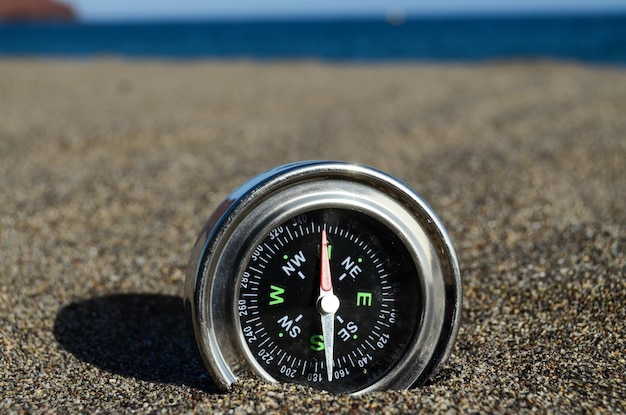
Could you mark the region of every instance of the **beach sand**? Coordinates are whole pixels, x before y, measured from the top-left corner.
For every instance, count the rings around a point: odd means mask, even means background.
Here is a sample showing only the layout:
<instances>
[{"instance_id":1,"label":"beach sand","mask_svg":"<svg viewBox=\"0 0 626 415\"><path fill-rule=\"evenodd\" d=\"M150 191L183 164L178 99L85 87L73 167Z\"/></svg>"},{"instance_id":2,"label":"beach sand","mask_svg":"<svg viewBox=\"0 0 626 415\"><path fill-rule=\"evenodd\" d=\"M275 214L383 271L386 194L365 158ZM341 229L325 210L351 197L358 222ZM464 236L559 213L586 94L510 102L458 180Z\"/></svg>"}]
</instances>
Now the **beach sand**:
<instances>
[{"instance_id":1,"label":"beach sand","mask_svg":"<svg viewBox=\"0 0 626 415\"><path fill-rule=\"evenodd\" d=\"M494 62L467 66L415 64L365 66L311 62L216 62L96 60L0 60L0 412L134 412L281 413L530 412L626 412L626 70L549 62ZM243 380L229 393L218 393L196 355L185 327L181 299L186 264L198 231L217 204L243 181L276 165L304 159L338 159L362 163L387 171L411 185L438 212L458 251L464 287L462 326L451 360L427 385L412 390L377 392L362 397L334 396L304 388Z\"/></svg>"}]
</instances>

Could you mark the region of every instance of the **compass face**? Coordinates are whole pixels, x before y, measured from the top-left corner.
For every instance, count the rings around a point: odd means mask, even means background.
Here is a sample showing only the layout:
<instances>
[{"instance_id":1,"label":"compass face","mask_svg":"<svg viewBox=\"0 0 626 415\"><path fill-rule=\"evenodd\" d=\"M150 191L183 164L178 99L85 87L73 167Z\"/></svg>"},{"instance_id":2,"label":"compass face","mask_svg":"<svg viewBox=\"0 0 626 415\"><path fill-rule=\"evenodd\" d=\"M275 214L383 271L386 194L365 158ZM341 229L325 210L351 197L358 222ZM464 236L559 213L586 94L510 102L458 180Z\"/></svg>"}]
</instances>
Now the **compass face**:
<instances>
[{"instance_id":1,"label":"compass face","mask_svg":"<svg viewBox=\"0 0 626 415\"><path fill-rule=\"evenodd\" d=\"M461 294L460 274L455 252L440 221L420 197L397 179L371 168L347 163L322 161L296 163L279 167L256 177L233 192L210 216L197 241L191 256L185 286L185 309L202 358L217 386L226 391L240 376L253 375L265 380L304 384L334 393L360 394L385 388L401 389L421 384L439 368L450 355L460 320Z\"/></svg>"},{"instance_id":2,"label":"compass face","mask_svg":"<svg viewBox=\"0 0 626 415\"><path fill-rule=\"evenodd\" d=\"M279 381L300 383L337 393L350 393L371 385L391 370L402 357L421 320L421 298L415 263L401 240L385 225L365 214L345 209L318 209L297 215L275 227L252 249L240 278L237 307L242 339L248 351L248 357L272 378ZM339 303L333 315L332 345L324 336L320 306L320 281L322 258L322 231L326 236L326 250L333 292ZM328 359L332 362L330 372L327 363Z\"/></svg>"}]
</instances>

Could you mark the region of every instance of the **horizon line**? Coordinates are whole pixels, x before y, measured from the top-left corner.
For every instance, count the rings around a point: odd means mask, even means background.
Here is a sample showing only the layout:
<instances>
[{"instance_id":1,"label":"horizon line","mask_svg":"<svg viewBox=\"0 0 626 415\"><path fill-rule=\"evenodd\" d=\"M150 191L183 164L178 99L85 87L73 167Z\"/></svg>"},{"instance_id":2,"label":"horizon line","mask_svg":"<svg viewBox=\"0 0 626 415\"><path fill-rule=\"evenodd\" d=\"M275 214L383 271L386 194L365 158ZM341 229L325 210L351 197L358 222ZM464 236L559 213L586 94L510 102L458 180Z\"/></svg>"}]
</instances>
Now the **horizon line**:
<instances>
[{"instance_id":1,"label":"horizon line","mask_svg":"<svg viewBox=\"0 0 626 415\"><path fill-rule=\"evenodd\" d=\"M564 10L552 9L523 9L501 10L489 9L411 11L397 10L382 12L367 11L359 12L327 12L305 13L288 12L280 13L222 13L197 15L197 13L169 15L162 14L148 15L115 15L92 17L81 15L78 11L75 22L80 23L153 22L255 22L290 21L343 20L388 20L393 12L401 13L404 20L438 19L491 18L498 18L507 19L522 18L612 17L618 18L626 16L626 7L614 8L580 8Z\"/></svg>"}]
</instances>

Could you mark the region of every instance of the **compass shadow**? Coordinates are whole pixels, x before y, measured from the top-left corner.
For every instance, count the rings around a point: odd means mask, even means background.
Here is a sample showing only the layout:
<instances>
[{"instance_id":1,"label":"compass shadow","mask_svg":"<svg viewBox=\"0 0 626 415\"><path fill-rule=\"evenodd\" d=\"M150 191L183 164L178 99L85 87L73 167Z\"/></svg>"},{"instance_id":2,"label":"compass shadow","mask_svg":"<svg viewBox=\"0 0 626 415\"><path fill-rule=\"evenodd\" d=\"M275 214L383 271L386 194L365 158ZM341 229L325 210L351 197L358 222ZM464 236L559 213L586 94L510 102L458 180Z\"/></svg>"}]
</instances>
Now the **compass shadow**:
<instances>
[{"instance_id":1,"label":"compass shadow","mask_svg":"<svg viewBox=\"0 0 626 415\"><path fill-rule=\"evenodd\" d=\"M146 381L183 385L217 394L218 389L208 375L201 361L195 345L186 327L181 297L153 294L120 294L94 298L66 305L58 311L54 326L54 335L60 345L79 359L109 372Z\"/></svg>"}]
</instances>

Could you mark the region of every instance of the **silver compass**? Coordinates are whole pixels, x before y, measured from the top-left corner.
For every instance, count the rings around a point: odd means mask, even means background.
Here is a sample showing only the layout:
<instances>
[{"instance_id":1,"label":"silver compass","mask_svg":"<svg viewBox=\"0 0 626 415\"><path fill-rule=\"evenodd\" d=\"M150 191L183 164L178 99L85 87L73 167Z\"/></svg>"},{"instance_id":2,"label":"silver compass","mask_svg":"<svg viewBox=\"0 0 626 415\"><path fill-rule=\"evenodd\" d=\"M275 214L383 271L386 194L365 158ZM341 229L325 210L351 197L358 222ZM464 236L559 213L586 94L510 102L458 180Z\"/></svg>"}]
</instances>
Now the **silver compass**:
<instances>
[{"instance_id":1,"label":"silver compass","mask_svg":"<svg viewBox=\"0 0 626 415\"><path fill-rule=\"evenodd\" d=\"M240 375L249 374L268 381L293 382L337 393L360 394L379 389L400 389L420 385L440 368L450 355L459 326L461 306L461 282L457 257L449 237L440 220L422 198L402 182L378 170L355 164L330 161L308 161L285 165L255 177L233 192L213 213L202 230L191 255L185 286L185 307L202 358L217 385L226 390Z\"/></svg>"}]
</instances>

